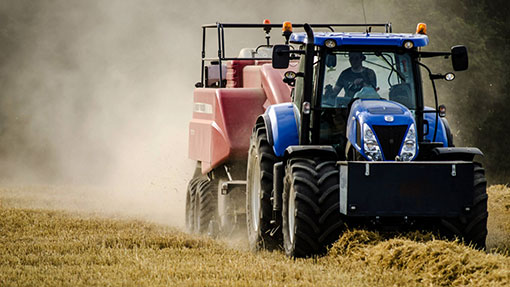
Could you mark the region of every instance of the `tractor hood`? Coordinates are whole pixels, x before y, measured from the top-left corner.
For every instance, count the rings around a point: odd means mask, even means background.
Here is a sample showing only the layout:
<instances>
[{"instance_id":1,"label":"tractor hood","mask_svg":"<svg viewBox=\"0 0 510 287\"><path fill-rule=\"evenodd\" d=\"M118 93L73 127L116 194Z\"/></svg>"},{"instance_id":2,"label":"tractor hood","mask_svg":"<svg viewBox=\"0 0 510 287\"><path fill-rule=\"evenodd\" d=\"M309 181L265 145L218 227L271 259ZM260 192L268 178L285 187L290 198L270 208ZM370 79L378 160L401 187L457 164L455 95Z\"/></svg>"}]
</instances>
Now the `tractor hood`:
<instances>
[{"instance_id":1,"label":"tractor hood","mask_svg":"<svg viewBox=\"0 0 510 287\"><path fill-rule=\"evenodd\" d=\"M383 160L387 161L400 160L404 160L408 161L414 159L417 154L417 147L416 124L413 115L408 108L396 102L380 99L361 99L354 102L351 108L347 126L347 138L353 147L368 160Z\"/></svg>"},{"instance_id":2,"label":"tractor hood","mask_svg":"<svg viewBox=\"0 0 510 287\"><path fill-rule=\"evenodd\" d=\"M414 122L414 118L410 111L404 106L398 103L391 101L376 99L361 99L354 102L351 108L350 115L350 119L355 116L360 122L360 124L366 123L370 125L384 125L388 126L393 125L408 125Z\"/></svg>"}]
</instances>

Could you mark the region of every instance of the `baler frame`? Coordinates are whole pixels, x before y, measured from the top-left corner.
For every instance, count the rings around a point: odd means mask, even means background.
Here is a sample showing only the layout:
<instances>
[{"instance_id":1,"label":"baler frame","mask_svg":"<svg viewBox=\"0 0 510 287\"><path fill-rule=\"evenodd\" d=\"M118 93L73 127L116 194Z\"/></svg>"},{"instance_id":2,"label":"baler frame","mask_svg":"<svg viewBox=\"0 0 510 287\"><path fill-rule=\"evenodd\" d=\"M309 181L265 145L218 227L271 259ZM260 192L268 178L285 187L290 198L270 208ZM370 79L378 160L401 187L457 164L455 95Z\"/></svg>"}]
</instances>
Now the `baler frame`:
<instances>
[{"instance_id":1,"label":"baler frame","mask_svg":"<svg viewBox=\"0 0 510 287\"><path fill-rule=\"evenodd\" d=\"M218 22L214 24L208 24L202 25L202 39L201 62L201 80L194 85L197 87L205 87L205 72L206 62L218 62L219 68L219 78L220 87L224 87L222 75L222 61L237 60L272 60L272 58L265 58L257 57L251 58L229 57L225 56L225 28L245 28L249 29L258 28L268 29L269 32L273 28L281 28L282 24L259 24L237 23L224 23ZM389 21L388 23L355 24L309 24L313 28L326 28L335 33L334 27L365 27L367 31L371 31L371 27L384 27L386 33L392 33L392 25ZM217 29L218 48L217 53L218 57L214 57L210 58L206 57L206 35L208 29ZM303 28L305 24L291 24L296 28Z\"/></svg>"}]
</instances>

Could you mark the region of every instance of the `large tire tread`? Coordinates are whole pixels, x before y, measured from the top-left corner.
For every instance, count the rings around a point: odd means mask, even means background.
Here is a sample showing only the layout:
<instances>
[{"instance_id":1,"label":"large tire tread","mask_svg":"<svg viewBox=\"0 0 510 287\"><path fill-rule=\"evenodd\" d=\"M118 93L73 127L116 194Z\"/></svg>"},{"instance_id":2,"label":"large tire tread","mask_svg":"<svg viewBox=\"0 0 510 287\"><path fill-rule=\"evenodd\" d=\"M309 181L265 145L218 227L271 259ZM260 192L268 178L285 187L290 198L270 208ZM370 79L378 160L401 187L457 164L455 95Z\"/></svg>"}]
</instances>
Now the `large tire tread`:
<instances>
[{"instance_id":1,"label":"large tire tread","mask_svg":"<svg viewBox=\"0 0 510 287\"><path fill-rule=\"evenodd\" d=\"M190 180L188 184L186 198L185 223L186 231L189 233L195 233L196 211L196 190L200 177L195 177Z\"/></svg>"},{"instance_id":2,"label":"large tire tread","mask_svg":"<svg viewBox=\"0 0 510 287\"><path fill-rule=\"evenodd\" d=\"M325 161L317 166L321 175L318 181L321 192L321 196L319 199L321 210L321 216L319 220L322 232L319 239L322 245L326 248L330 247L333 243L337 241L345 228L344 218L340 212L340 199L339 176L339 170L335 161Z\"/></svg>"},{"instance_id":3,"label":"large tire tread","mask_svg":"<svg viewBox=\"0 0 510 287\"><path fill-rule=\"evenodd\" d=\"M284 186L282 218L283 217L284 245L287 255L293 257L308 257L320 255L325 253L329 245L338 239L344 227L344 224L339 212L338 169L335 161L325 161L324 159L292 158L287 162ZM289 204L290 200L295 200L296 214L294 218L295 225L294 242L291 242L291 235L289 213ZM292 188L296 198L291 198Z\"/></svg>"},{"instance_id":4,"label":"large tire tread","mask_svg":"<svg viewBox=\"0 0 510 287\"><path fill-rule=\"evenodd\" d=\"M473 184L474 188L474 197L473 206L469 214L461 216L455 219L445 219L441 220L441 226L447 237L451 238L456 237L473 246L478 249L485 249L485 243L488 231L487 230L487 221L488 217L487 206L488 196L486 191L487 181L485 177L485 171L481 165L481 164L474 162L474 180Z\"/></svg>"},{"instance_id":5,"label":"large tire tread","mask_svg":"<svg viewBox=\"0 0 510 287\"><path fill-rule=\"evenodd\" d=\"M246 205L247 215L247 226L249 237L250 248L254 250L266 249L271 250L279 249L281 244L281 237L278 232L273 234L273 227L271 223L272 217L273 204L271 200L271 195L273 188L273 166L277 159L267 139L267 133L263 123L258 123L255 127L250 142L250 146L248 164L249 165L248 172L254 168L260 168L260 205L259 230L255 231L253 227L251 211L251 191L247 190L247 201ZM259 161L255 162L253 156L257 157ZM247 175L248 180L251 175Z\"/></svg>"},{"instance_id":6,"label":"large tire tread","mask_svg":"<svg viewBox=\"0 0 510 287\"><path fill-rule=\"evenodd\" d=\"M197 205L197 214L196 233L203 234L208 234L211 221L216 220L217 216L217 183L205 177L202 178L197 187L196 197Z\"/></svg>"}]
</instances>

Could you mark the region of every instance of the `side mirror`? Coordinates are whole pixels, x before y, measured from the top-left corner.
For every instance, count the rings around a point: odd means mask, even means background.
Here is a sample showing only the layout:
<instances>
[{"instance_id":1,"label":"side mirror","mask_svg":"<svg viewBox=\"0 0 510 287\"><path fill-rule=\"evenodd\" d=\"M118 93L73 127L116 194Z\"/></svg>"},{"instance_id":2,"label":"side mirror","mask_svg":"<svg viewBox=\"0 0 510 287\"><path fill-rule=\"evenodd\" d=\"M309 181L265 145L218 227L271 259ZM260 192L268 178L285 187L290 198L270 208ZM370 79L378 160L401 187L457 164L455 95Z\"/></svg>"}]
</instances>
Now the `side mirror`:
<instances>
[{"instance_id":1,"label":"side mirror","mask_svg":"<svg viewBox=\"0 0 510 287\"><path fill-rule=\"evenodd\" d=\"M330 68L336 67L337 63L337 59L336 55L332 54L328 54L326 58L326 65L329 69Z\"/></svg>"},{"instance_id":2,"label":"side mirror","mask_svg":"<svg viewBox=\"0 0 510 287\"><path fill-rule=\"evenodd\" d=\"M276 45L273 47L272 62L272 67L276 69L284 69L288 68L289 64L289 53L290 49L288 45Z\"/></svg>"},{"instance_id":3,"label":"side mirror","mask_svg":"<svg viewBox=\"0 0 510 287\"><path fill-rule=\"evenodd\" d=\"M451 49L451 57L453 69L456 71L463 71L468 69L468 57L467 48L464 46L460 45L458 46L453 46Z\"/></svg>"}]
</instances>

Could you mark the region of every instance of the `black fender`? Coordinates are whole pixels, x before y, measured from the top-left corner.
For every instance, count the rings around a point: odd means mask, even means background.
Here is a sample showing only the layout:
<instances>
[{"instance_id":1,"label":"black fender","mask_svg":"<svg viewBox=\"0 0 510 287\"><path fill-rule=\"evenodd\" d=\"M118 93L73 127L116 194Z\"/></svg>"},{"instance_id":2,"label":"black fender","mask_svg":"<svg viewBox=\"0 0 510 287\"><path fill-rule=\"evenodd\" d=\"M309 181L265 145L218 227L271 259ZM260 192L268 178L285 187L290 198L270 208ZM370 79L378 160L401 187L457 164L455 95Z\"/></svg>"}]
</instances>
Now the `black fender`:
<instances>
[{"instance_id":1,"label":"black fender","mask_svg":"<svg viewBox=\"0 0 510 287\"><path fill-rule=\"evenodd\" d=\"M474 147L437 147L432 149L433 160L450 161L460 160L467 161L472 161L476 155L484 156L482 152L478 148Z\"/></svg>"},{"instance_id":2,"label":"black fender","mask_svg":"<svg viewBox=\"0 0 510 287\"><path fill-rule=\"evenodd\" d=\"M327 146L308 145L304 146L290 146L286 149L283 160L274 164L273 169L273 192L272 196L273 204L273 220L278 220L277 213L279 211L281 211L282 200L283 186L283 181L285 174L285 167L286 161L292 157L308 157L312 158L317 157L324 158L328 158L336 160L338 159L337 154L335 150L332 146Z\"/></svg>"},{"instance_id":3,"label":"black fender","mask_svg":"<svg viewBox=\"0 0 510 287\"><path fill-rule=\"evenodd\" d=\"M327 158L337 160L338 158L336 151L332 146L324 145L304 145L302 146L289 146L285 151L282 161L275 163L273 173L273 192L272 196L273 204L273 220L277 225L281 224L282 197L283 191L283 182L285 174L285 167L287 160L293 157L303 157L314 158L318 157L323 158Z\"/></svg>"},{"instance_id":4,"label":"black fender","mask_svg":"<svg viewBox=\"0 0 510 287\"><path fill-rule=\"evenodd\" d=\"M338 159L338 155L333 147L329 145L304 145L300 146L290 146L285 150L284 157L286 159L297 156L302 157L317 157L334 159L334 160Z\"/></svg>"}]
</instances>

